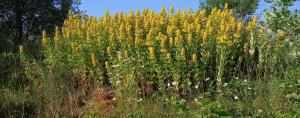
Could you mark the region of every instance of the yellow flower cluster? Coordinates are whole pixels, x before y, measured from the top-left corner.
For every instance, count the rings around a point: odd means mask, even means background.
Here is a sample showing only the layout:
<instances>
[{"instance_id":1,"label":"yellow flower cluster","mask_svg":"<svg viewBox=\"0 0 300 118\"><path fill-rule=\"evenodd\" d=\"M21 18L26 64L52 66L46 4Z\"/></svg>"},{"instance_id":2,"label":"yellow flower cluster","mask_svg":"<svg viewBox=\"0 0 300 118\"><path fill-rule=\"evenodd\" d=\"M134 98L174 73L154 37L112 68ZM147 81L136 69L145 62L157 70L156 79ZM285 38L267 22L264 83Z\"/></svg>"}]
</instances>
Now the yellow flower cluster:
<instances>
[{"instance_id":1,"label":"yellow flower cluster","mask_svg":"<svg viewBox=\"0 0 300 118\"><path fill-rule=\"evenodd\" d=\"M19 51L20 53L24 53L24 46L22 45L19 46Z\"/></svg>"},{"instance_id":2,"label":"yellow flower cluster","mask_svg":"<svg viewBox=\"0 0 300 118\"><path fill-rule=\"evenodd\" d=\"M197 56L198 55L194 54L192 56L192 62L196 62L197 60Z\"/></svg>"},{"instance_id":3,"label":"yellow flower cluster","mask_svg":"<svg viewBox=\"0 0 300 118\"><path fill-rule=\"evenodd\" d=\"M45 45L47 44L47 36L46 31L43 31L42 34L42 44Z\"/></svg>"},{"instance_id":4,"label":"yellow flower cluster","mask_svg":"<svg viewBox=\"0 0 300 118\"><path fill-rule=\"evenodd\" d=\"M282 30L280 30L279 33L279 38L283 40L285 37L286 33Z\"/></svg>"},{"instance_id":5,"label":"yellow flower cluster","mask_svg":"<svg viewBox=\"0 0 300 118\"><path fill-rule=\"evenodd\" d=\"M55 46L61 42L64 47L69 46L73 53L78 53L86 47L100 49L106 54L111 57L118 57L120 51L127 59L130 55L128 54L136 54L131 51L137 51L137 49L142 49L147 52L150 58L164 57L168 62L172 62L172 58L183 60L190 59L194 62L197 61L197 56L195 51L199 51L197 47L205 45L211 42L216 42L217 45L228 47L232 46L234 42L240 41L243 30L243 23L236 20L233 14L233 10L229 9L227 4L223 10L213 8L209 16L206 10L194 11L190 9L181 11L179 8L175 13L174 10L174 6L171 6L169 11L166 11L165 7L161 8L160 13L156 13L147 9L140 11L130 11L129 15L124 12L116 13L112 15L107 11L103 17L88 17L85 15L74 14L70 13L69 17L65 20L62 29L56 27L54 41ZM254 17L252 22L248 23L247 30L251 30L257 26L257 17ZM43 32L42 38L42 42L45 46L48 41L46 32ZM92 58L92 62L94 66L96 65L95 61L95 56L93 53ZM208 57L209 52L200 54L208 54L200 56ZM192 49L194 53L190 53Z\"/></svg>"},{"instance_id":6,"label":"yellow flower cluster","mask_svg":"<svg viewBox=\"0 0 300 118\"><path fill-rule=\"evenodd\" d=\"M93 52L91 55L91 58L93 66L96 66L97 62L96 56Z\"/></svg>"},{"instance_id":7,"label":"yellow flower cluster","mask_svg":"<svg viewBox=\"0 0 300 118\"><path fill-rule=\"evenodd\" d=\"M257 28L258 18L257 16L254 16L251 22L248 22L248 24L246 29L249 33L252 29L256 29Z\"/></svg>"},{"instance_id":8,"label":"yellow flower cluster","mask_svg":"<svg viewBox=\"0 0 300 118\"><path fill-rule=\"evenodd\" d=\"M149 50L150 58L153 58L151 59L155 58L155 51L154 47L149 47L148 50Z\"/></svg>"}]
</instances>

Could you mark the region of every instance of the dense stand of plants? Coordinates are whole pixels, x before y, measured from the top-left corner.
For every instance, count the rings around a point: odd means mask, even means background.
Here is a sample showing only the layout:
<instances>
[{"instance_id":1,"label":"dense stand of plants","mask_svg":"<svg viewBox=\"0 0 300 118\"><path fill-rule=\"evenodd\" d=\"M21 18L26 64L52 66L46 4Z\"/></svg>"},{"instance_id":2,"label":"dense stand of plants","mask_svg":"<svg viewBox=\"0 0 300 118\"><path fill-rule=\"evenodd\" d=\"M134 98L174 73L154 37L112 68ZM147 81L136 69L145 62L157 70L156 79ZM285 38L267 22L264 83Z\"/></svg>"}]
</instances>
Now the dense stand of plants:
<instances>
[{"instance_id":1,"label":"dense stand of plants","mask_svg":"<svg viewBox=\"0 0 300 118\"><path fill-rule=\"evenodd\" d=\"M29 59L24 52L24 47L20 46L21 59L23 64L25 77L33 81L40 78L49 79L59 79L64 83L71 83L73 88L83 87L87 95L89 90L98 86L107 86L112 87L115 91L117 99L126 97L130 97L138 101L154 98L174 104L182 104L182 101L191 100L197 101L202 98L208 98L216 101L224 99L234 102L239 101L245 104L251 99L255 99L257 92L253 89L256 81L267 82L276 77L285 78L285 74L289 68L287 66L293 45L283 30L273 33L268 32L264 27L258 24L258 19L255 15L252 20L248 22L242 22L235 18L232 10L226 7L222 10L214 8L209 14L205 9L200 11L193 11L190 9L181 11L178 9L175 13L173 5L167 12L163 6L159 14L147 9L140 11L132 11L128 14L122 12L112 15L107 11L105 16L99 18L76 14L70 16L65 21L63 27L56 27L55 36L48 36L44 31L42 36L43 58L41 62Z\"/></svg>"}]
</instances>

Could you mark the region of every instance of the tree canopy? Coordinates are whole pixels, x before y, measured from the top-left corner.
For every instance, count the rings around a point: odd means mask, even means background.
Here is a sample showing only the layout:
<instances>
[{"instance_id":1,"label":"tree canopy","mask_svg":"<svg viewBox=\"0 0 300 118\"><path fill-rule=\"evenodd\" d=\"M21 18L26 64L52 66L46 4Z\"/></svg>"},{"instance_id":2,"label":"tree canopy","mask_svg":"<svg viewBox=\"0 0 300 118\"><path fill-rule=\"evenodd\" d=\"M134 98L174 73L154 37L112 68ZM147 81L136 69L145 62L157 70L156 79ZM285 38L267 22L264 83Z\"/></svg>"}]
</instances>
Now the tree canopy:
<instances>
[{"instance_id":1,"label":"tree canopy","mask_svg":"<svg viewBox=\"0 0 300 118\"><path fill-rule=\"evenodd\" d=\"M220 9L224 8L225 4L228 3L228 7L231 9L233 9L235 13L238 18L242 18L244 19L247 15L251 15L251 14L255 13L255 12L258 7L259 0L201 0L200 3L200 8L204 9L208 9L208 10L213 8L216 7Z\"/></svg>"},{"instance_id":2,"label":"tree canopy","mask_svg":"<svg viewBox=\"0 0 300 118\"><path fill-rule=\"evenodd\" d=\"M4 51L13 50L13 48L7 48L10 47L16 47L21 44L27 42L30 36L32 40L39 39L33 37L39 36L44 29L49 32L53 32L55 26L61 26L65 18L67 18L68 12L70 8L75 12L79 12L78 7L81 1L77 0L1 0L0 5L0 44L2 48L0 51Z\"/></svg>"},{"instance_id":3,"label":"tree canopy","mask_svg":"<svg viewBox=\"0 0 300 118\"><path fill-rule=\"evenodd\" d=\"M276 32L280 30L284 30L285 31L289 34L293 34L298 35L300 34L300 28L298 24L300 24L300 16L299 18L300 11L294 10L296 11L292 11L288 9L290 6L294 5L294 1L297 1L295 0L281 0L275 1L265 0L266 2L273 3L271 9L265 11L265 26L272 30L272 31Z\"/></svg>"}]
</instances>

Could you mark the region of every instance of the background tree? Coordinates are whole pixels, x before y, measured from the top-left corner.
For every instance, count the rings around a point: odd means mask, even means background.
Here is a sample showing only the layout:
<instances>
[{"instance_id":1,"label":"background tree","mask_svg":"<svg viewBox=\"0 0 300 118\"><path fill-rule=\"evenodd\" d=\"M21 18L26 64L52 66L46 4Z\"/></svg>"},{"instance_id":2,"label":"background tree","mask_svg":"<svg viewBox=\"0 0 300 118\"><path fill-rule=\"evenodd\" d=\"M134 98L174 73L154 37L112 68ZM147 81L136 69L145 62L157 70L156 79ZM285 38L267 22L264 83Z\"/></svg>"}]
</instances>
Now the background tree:
<instances>
[{"instance_id":1,"label":"background tree","mask_svg":"<svg viewBox=\"0 0 300 118\"><path fill-rule=\"evenodd\" d=\"M47 30L49 33L53 32L55 26L61 26L64 20L68 14L68 10L71 9L75 12L79 12L78 7L81 1L77 0L41 0L43 1L37 0L1 0L0 5L0 45L1 47L0 52L7 51L16 51L18 45L24 43L28 43L28 41L37 41L38 37L41 33L43 29Z\"/></svg>"},{"instance_id":2,"label":"background tree","mask_svg":"<svg viewBox=\"0 0 300 118\"><path fill-rule=\"evenodd\" d=\"M300 45L299 41L300 37L300 11L298 10L290 10L289 7L294 5L295 0L280 0L274 1L266 0L266 2L272 3L272 5L270 9L265 9L265 19L263 24L268 33L273 34L275 34L271 36L275 36L279 33L287 38L284 40L288 42L291 49L288 52L292 54L294 56L300 57ZM284 53L285 56L287 57L288 54ZM295 62L293 61L293 63L297 63Z\"/></svg>"},{"instance_id":3,"label":"background tree","mask_svg":"<svg viewBox=\"0 0 300 118\"><path fill-rule=\"evenodd\" d=\"M227 2L229 7L229 8L234 10L235 13L237 17L243 19L243 20L248 16L246 15L250 15L254 13L258 7L259 0L200 0L200 8L203 9L208 9L209 12L212 8L216 7L220 9L224 8L224 6Z\"/></svg>"},{"instance_id":4,"label":"background tree","mask_svg":"<svg viewBox=\"0 0 300 118\"><path fill-rule=\"evenodd\" d=\"M277 1L265 0L266 2L271 3L272 3L271 9L266 9L265 12L265 20L264 25L265 23L266 27L270 29L271 31L276 32L279 30L283 30L288 34L296 36L300 34L300 25L299 27L300 21L300 16L299 18L300 11L294 10L296 11L293 11L289 10L289 7L294 5L294 1L297 1L295 0L279 0Z\"/></svg>"}]
</instances>

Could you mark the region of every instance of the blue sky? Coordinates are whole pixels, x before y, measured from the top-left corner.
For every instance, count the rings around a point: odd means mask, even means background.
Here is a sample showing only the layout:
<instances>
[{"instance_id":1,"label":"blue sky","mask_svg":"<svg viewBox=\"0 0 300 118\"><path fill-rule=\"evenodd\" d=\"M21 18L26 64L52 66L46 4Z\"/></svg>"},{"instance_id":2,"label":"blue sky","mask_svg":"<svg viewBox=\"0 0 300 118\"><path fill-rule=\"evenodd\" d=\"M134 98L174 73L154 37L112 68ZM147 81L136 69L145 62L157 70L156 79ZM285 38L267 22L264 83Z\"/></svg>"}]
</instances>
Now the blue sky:
<instances>
[{"instance_id":1,"label":"blue sky","mask_svg":"<svg viewBox=\"0 0 300 118\"><path fill-rule=\"evenodd\" d=\"M160 9L163 4L166 8L168 8L173 4L177 10L177 8L183 9L186 8L198 9L199 7L199 0L82 0L82 4L80 5L80 9L84 11L86 11L87 14L91 16L102 16L106 13L105 12L107 8L113 15L113 13L123 11L128 12L132 9L133 10L141 10L147 7L152 10L159 12ZM272 5L267 3L266 3L261 0L262 2L259 3L259 9L258 7L256 14L260 16L263 10L263 9L268 8ZM300 10L300 1L298 1L290 8L292 9L296 9Z\"/></svg>"}]
</instances>

